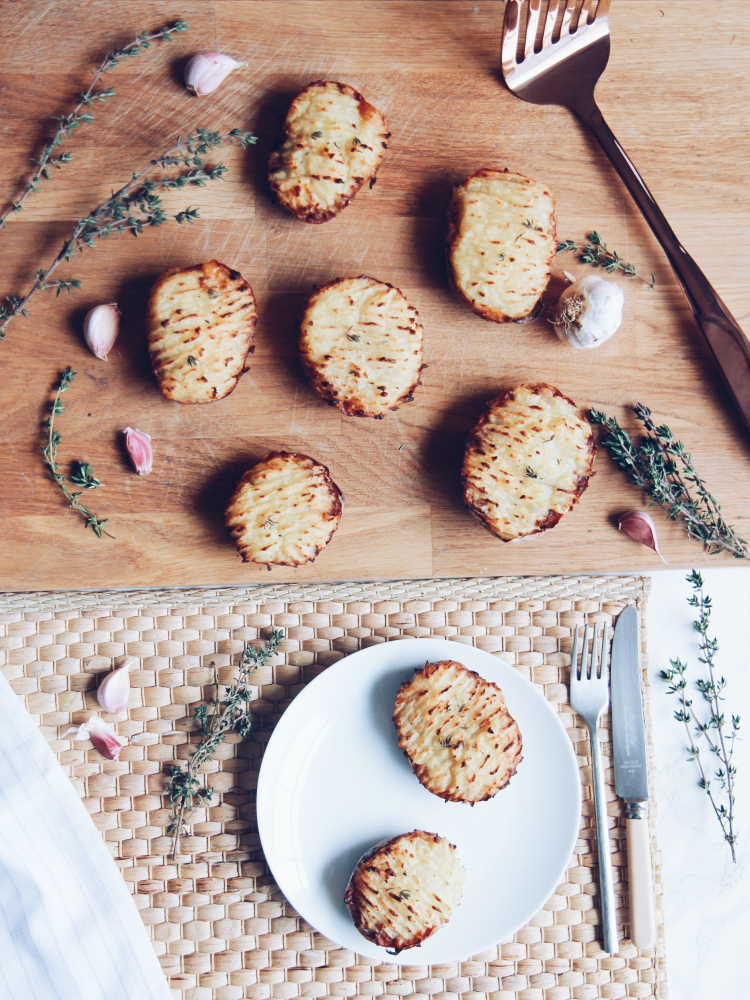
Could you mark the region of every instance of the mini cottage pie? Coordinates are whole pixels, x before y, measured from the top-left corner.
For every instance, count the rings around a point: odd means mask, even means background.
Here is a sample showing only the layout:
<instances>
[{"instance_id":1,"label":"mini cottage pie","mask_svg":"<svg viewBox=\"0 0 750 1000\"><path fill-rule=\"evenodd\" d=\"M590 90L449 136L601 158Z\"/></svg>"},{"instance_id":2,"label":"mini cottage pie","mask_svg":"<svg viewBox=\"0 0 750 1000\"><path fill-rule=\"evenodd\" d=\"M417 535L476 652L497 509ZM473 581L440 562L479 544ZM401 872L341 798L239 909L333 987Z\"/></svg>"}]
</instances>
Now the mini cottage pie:
<instances>
[{"instance_id":1,"label":"mini cottage pie","mask_svg":"<svg viewBox=\"0 0 750 1000\"><path fill-rule=\"evenodd\" d=\"M382 419L388 411L412 400L415 388L419 385L422 368L423 330L416 310L399 290L388 284L366 276L351 279L339 279L314 292L308 302L301 325L300 354L304 370L318 394L348 415Z\"/></svg>"},{"instance_id":2,"label":"mini cottage pie","mask_svg":"<svg viewBox=\"0 0 750 1000\"><path fill-rule=\"evenodd\" d=\"M485 318L496 322L523 319L533 312L548 283L556 248L555 206L553 196L542 184L518 174L488 169L481 169L455 188L448 211L447 234L448 277L456 296Z\"/></svg>"},{"instance_id":3,"label":"mini cottage pie","mask_svg":"<svg viewBox=\"0 0 750 1000\"><path fill-rule=\"evenodd\" d=\"M296 566L313 561L330 540L340 521L343 505L342 494L331 478L327 468L306 455L286 452L271 452L243 475L228 505L225 516L225 524L235 540L243 561L272 565Z\"/></svg>"},{"instance_id":4,"label":"mini cottage pie","mask_svg":"<svg viewBox=\"0 0 750 1000\"><path fill-rule=\"evenodd\" d=\"M407 756L418 779L429 791L448 801L475 803L489 799L507 785L521 761L522 739L518 725L508 712L504 697L499 687L453 660L427 664L416 672L412 680L401 685L395 704L394 719L401 747Z\"/></svg>"},{"instance_id":5,"label":"mini cottage pie","mask_svg":"<svg viewBox=\"0 0 750 1000\"><path fill-rule=\"evenodd\" d=\"M214 260L184 269L173 269L161 275L152 288L147 307L148 344L153 368L162 392L168 398L183 403L208 403L226 396L232 392L246 368L248 355L253 351L252 343L257 314L253 291L240 273Z\"/></svg>"},{"instance_id":6,"label":"mini cottage pie","mask_svg":"<svg viewBox=\"0 0 750 1000\"><path fill-rule=\"evenodd\" d=\"M350 86L337 82L319 81L311 84L296 97L287 114L279 148L269 158L269 182L271 190L282 205L303 221L322 224L333 218L348 205L362 186L369 181L372 187L389 137L383 116Z\"/></svg>"},{"instance_id":7,"label":"mini cottage pie","mask_svg":"<svg viewBox=\"0 0 750 1000\"><path fill-rule=\"evenodd\" d=\"M591 427L583 414L570 399L547 383L521 385L492 401L472 432L466 446L462 469L462 479L465 502L491 532L506 541L540 533L552 527L573 507L588 485L595 453L595 442Z\"/></svg>"},{"instance_id":8,"label":"mini cottage pie","mask_svg":"<svg viewBox=\"0 0 750 1000\"><path fill-rule=\"evenodd\" d=\"M437 834L416 830L376 847L362 858L352 876L345 894L345 900L357 928L364 937L376 944L391 950L393 954L418 945L447 923L461 898L466 872L456 854L455 846Z\"/></svg>"}]
</instances>

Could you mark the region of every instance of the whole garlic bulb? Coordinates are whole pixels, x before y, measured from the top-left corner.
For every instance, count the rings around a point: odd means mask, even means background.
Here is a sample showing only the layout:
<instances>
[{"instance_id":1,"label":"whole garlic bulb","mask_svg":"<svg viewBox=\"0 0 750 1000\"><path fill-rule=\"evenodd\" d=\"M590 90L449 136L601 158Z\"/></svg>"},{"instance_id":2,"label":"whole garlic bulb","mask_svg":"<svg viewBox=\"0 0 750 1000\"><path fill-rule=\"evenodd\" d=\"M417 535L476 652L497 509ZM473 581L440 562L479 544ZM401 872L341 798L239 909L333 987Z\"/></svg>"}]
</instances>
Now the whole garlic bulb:
<instances>
[{"instance_id":1,"label":"whole garlic bulb","mask_svg":"<svg viewBox=\"0 0 750 1000\"><path fill-rule=\"evenodd\" d=\"M624 296L620 286L594 275L587 275L574 281L560 296L553 322L558 337L574 348L594 348L613 336L622 322Z\"/></svg>"}]
</instances>

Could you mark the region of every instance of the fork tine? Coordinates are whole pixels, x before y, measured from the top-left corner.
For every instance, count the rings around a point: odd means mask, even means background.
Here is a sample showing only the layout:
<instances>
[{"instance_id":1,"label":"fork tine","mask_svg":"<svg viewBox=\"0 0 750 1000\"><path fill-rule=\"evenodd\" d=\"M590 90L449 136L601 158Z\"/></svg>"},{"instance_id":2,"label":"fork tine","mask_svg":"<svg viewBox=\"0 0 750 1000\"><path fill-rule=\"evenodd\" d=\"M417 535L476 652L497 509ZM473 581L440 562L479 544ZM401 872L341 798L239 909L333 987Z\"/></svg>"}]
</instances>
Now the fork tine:
<instances>
[{"instance_id":1,"label":"fork tine","mask_svg":"<svg viewBox=\"0 0 750 1000\"><path fill-rule=\"evenodd\" d=\"M595 16L595 19L598 19L607 16L610 6L611 0L599 0Z\"/></svg>"},{"instance_id":2,"label":"fork tine","mask_svg":"<svg viewBox=\"0 0 750 1000\"><path fill-rule=\"evenodd\" d=\"M595 681L599 676L598 669L598 658L597 641L598 625L594 623L593 630L592 645L590 667L590 678Z\"/></svg>"},{"instance_id":3,"label":"fork tine","mask_svg":"<svg viewBox=\"0 0 750 1000\"><path fill-rule=\"evenodd\" d=\"M514 70L517 64L517 49L520 14L520 0L507 0L503 29L502 48L502 64L504 77Z\"/></svg>"},{"instance_id":4,"label":"fork tine","mask_svg":"<svg viewBox=\"0 0 750 1000\"><path fill-rule=\"evenodd\" d=\"M582 645L581 662L581 680L586 680L589 676L588 644L589 630L589 625L587 623L584 628L584 632Z\"/></svg>"},{"instance_id":5,"label":"fork tine","mask_svg":"<svg viewBox=\"0 0 750 1000\"><path fill-rule=\"evenodd\" d=\"M576 30L586 26L587 25L591 10L594 0L584 0L577 19Z\"/></svg>"},{"instance_id":6,"label":"fork tine","mask_svg":"<svg viewBox=\"0 0 750 1000\"><path fill-rule=\"evenodd\" d=\"M528 16L525 41L524 57L528 58L534 54L535 42L541 11L541 6L542 0L529 0Z\"/></svg>"},{"instance_id":7,"label":"fork tine","mask_svg":"<svg viewBox=\"0 0 750 1000\"><path fill-rule=\"evenodd\" d=\"M603 626L600 659L602 676L607 679L606 667L607 657L607 625L605 621Z\"/></svg>"},{"instance_id":8,"label":"fork tine","mask_svg":"<svg viewBox=\"0 0 750 1000\"><path fill-rule=\"evenodd\" d=\"M573 645L571 656L571 678L570 676L571 684L578 679L578 636L579 632L577 624L575 627Z\"/></svg>"},{"instance_id":9,"label":"fork tine","mask_svg":"<svg viewBox=\"0 0 750 1000\"><path fill-rule=\"evenodd\" d=\"M560 0L549 0L549 2L543 34L542 48L546 48L551 44L553 32L555 27Z\"/></svg>"},{"instance_id":10,"label":"fork tine","mask_svg":"<svg viewBox=\"0 0 750 1000\"><path fill-rule=\"evenodd\" d=\"M561 25L560 38L561 39L569 35L570 32L571 22L577 2L577 0L566 0L566 4Z\"/></svg>"}]
</instances>

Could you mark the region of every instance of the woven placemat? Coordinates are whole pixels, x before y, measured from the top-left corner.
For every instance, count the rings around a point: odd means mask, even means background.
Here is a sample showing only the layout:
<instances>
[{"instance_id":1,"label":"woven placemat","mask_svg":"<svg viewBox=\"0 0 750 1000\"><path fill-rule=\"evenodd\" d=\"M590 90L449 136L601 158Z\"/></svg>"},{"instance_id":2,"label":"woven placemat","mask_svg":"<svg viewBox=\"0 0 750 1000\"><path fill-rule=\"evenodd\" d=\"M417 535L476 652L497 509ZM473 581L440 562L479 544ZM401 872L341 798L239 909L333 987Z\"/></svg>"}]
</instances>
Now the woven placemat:
<instances>
[{"instance_id":1,"label":"woven placemat","mask_svg":"<svg viewBox=\"0 0 750 1000\"><path fill-rule=\"evenodd\" d=\"M596 847L587 732L567 704L571 633L576 624L613 621L624 605L644 602L649 582L638 576L513 578L242 588L215 590L1 595L0 602L0 668L37 722L81 796L130 887L176 998L183 1000L264 1000L268 998L433 995L438 1000L569 1000L666 997L660 858L654 838L654 807L651 822L659 938L654 952L639 952L628 940L626 844L622 806L614 793L611 766L607 774L615 882L622 947L617 957L604 954L598 942ZM557 710L578 754L584 786L582 826L566 878L537 916L511 938L467 961L428 967L381 964L341 948L318 933L295 913L272 880L260 849L255 818L254 793L261 756L276 721L297 692L331 663L363 646L407 636L431 635L472 644L510 663L540 688ZM161 797L167 766L190 756L191 706L208 693L217 669L220 681L229 681L246 641L268 635L273 625L285 629L283 653L257 675L256 726L248 741L231 734L207 769L215 794L209 806L197 814L177 864L172 864L166 828L170 815ZM140 669L132 670L130 709L112 720L129 742L117 761L105 761L95 749L58 738L63 730L86 719L96 708L97 677L125 652L140 658ZM609 718L604 721L604 757L610 762Z\"/></svg>"}]
</instances>

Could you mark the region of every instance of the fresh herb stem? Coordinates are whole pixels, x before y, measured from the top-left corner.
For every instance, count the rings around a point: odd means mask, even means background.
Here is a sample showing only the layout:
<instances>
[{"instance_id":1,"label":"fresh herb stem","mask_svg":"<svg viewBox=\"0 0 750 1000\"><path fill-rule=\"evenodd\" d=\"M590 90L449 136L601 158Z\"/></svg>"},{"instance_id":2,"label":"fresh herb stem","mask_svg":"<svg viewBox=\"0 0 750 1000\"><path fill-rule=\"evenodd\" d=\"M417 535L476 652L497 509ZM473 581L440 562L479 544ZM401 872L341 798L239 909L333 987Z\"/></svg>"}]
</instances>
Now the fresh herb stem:
<instances>
[{"instance_id":1,"label":"fresh herb stem","mask_svg":"<svg viewBox=\"0 0 750 1000\"><path fill-rule=\"evenodd\" d=\"M637 273L634 265L626 262L614 251L610 250L595 230L587 236L589 242L584 245L578 245L574 240L565 240L559 243L556 250L557 254L572 251L579 252L581 262L591 264L594 268L603 267L608 274L619 270L628 277L636 278L644 283L648 289L652 289L657 282L652 272L650 281Z\"/></svg>"},{"instance_id":2,"label":"fresh herb stem","mask_svg":"<svg viewBox=\"0 0 750 1000\"><path fill-rule=\"evenodd\" d=\"M699 721L686 694L687 682L685 676L687 665L678 658L670 661L671 669L661 671L661 677L670 684L668 693L678 695L681 707L673 714L676 720L684 725L688 740L689 761L695 761L700 773L699 786L708 794L711 805L720 824L724 840L729 844L733 861L736 862L736 836L734 824L734 783L736 768L732 763L734 748L741 720L739 715L731 715L729 727L719 702L724 700L722 694L727 682L723 676L717 680L715 658L719 648L717 640L707 636L712 608L711 597L704 595L702 575L694 570L685 578L694 589L687 603L698 611L698 617L692 625L699 634L700 661L706 668L709 679L699 678L696 685L708 707L709 717L707 722ZM699 743L701 739L705 740L711 753L719 759L719 766L714 776L725 794L726 801L722 803L712 789L701 759Z\"/></svg>"},{"instance_id":3,"label":"fresh herb stem","mask_svg":"<svg viewBox=\"0 0 750 1000\"><path fill-rule=\"evenodd\" d=\"M108 199L77 223L71 235L63 244L57 255L48 266L37 271L32 286L23 296L15 295L7 296L0 308L0 339L4 339L8 325L18 315L28 316L27 303L38 291L56 289L56 295L80 287L81 281L73 278L50 281L51 276L61 263L70 261L77 254L94 247L99 240L129 232L137 236L148 226L158 227L171 218L179 224L192 222L199 217L198 209L189 207L171 216L166 214L157 191L180 189L188 185L205 186L206 182L221 179L228 169L221 161L213 166L206 166L203 156L224 143L239 142L243 149L256 142L256 137L236 128L222 134L199 128L185 139L178 138L175 145L149 163ZM162 177L150 178L150 174L158 170L165 171Z\"/></svg>"},{"instance_id":4,"label":"fresh herb stem","mask_svg":"<svg viewBox=\"0 0 750 1000\"><path fill-rule=\"evenodd\" d=\"M177 765L172 766L165 784L166 793L173 811L173 817L167 832L173 836L172 860L176 862L180 838L185 832L185 825L197 809L212 798L213 788L201 784L200 767L210 760L229 732L236 731L243 737L249 735L252 727L250 708L251 693L248 686L253 672L266 664L278 650L283 640L283 630L274 628L264 648L259 649L247 644L241 658L238 678L230 685L221 685L216 677L216 695L194 709L194 717L198 724L201 739L185 768Z\"/></svg>"},{"instance_id":5,"label":"fresh herb stem","mask_svg":"<svg viewBox=\"0 0 750 1000\"><path fill-rule=\"evenodd\" d=\"M95 102L107 102L117 95L112 88L96 91L97 87L104 75L113 69L125 58L131 58L150 48L152 43L159 40L170 41L173 34L189 30L187 22L179 20L173 24L154 32L138 32L132 42L109 51L93 74L93 78L88 88L80 93L78 102L67 115L51 118L59 123L54 136L42 149L38 159L32 159L36 169L22 192L6 209L0 216L0 228L4 228L9 217L21 211L23 203L32 192L36 191L43 180L50 179L50 168L61 169L63 164L69 163L72 158L70 153L55 154L74 130L93 121L94 117L89 110Z\"/></svg>"},{"instance_id":6,"label":"fresh herb stem","mask_svg":"<svg viewBox=\"0 0 750 1000\"><path fill-rule=\"evenodd\" d=\"M738 558L748 558L747 544L725 520L719 505L693 467L691 456L666 425L656 426L651 417L651 410L638 403L632 410L647 432L637 445L627 432L620 427L616 419L596 410L589 411L592 424L603 426L608 433L601 442L609 451L614 461L629 474L631 481L640 487L652 501L651 506L657 505L665 511L667 519L681 523L690 537L700 540L709 554L728 552Z\"/></svg>"},{"instance_id":7,"label":"fresh herb stem","mask_svg":"<svg viewBox=\"0 0 750 1000\"><path fill-rule=\"evenodd\" d=\"M50 416L44 422L46 440L42 446L43 460L50 477L58 486L69 501L70 508L80 513L86 522L86 527L91 527L100 540L106 533L110 538L114 537L102 529L109 520L98 516L79 501L82 491L70 492L66 475L59 470L57 459L58 448L61 441L61 435L54 425L55 419L66 410L59 396L68 389L76 374L69 366L62 372L51 408ZM94 489L102 484L96 477L89 462L75 462L71 477L72 483L86 489Z\"/></svg>"}]
</instances>

